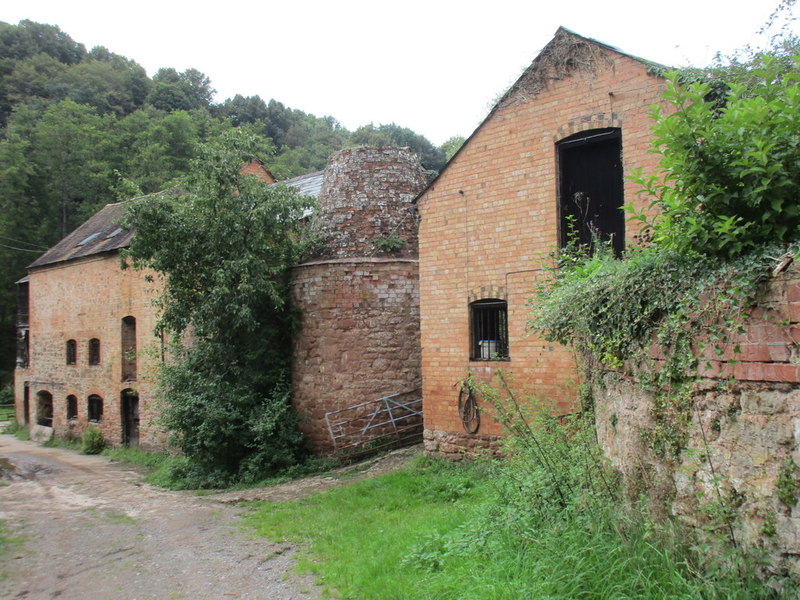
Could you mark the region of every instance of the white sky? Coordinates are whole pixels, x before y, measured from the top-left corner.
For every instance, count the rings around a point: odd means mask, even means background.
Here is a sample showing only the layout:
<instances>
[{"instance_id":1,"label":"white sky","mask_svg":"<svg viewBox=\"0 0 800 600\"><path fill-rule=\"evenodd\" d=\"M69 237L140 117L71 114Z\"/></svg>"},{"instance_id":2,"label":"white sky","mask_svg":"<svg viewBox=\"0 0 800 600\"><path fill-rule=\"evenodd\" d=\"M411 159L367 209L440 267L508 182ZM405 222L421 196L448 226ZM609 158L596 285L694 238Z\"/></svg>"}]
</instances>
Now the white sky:
<instances>
[{"instance_id":1,"label":"white sky","mask_svg":"<svg viewBox=\"0 0 800 600\"><path fill-rule=\"evenodd\" d=\"M159 67L195 68L210 76L218 102L237 93L272 98L316 116L332 115L351 131L364 124L395 123L426 136L437 145L454 135L468 136L482 119L492 101L521 73L561 25L640 57L675 66L707 64L718 50L727 53L756 40L755 33L775 8L779 0L548 0L496 0L489 2L438 0L405 0L398 2L351 0L262 0L255 2L196 2L142 0L124 3L92 0L5 0L0 8L0 20L14 24L24 19L56 25L88 49L99 44L136 61L152 76Z\"/></svg>"}]
</instances>

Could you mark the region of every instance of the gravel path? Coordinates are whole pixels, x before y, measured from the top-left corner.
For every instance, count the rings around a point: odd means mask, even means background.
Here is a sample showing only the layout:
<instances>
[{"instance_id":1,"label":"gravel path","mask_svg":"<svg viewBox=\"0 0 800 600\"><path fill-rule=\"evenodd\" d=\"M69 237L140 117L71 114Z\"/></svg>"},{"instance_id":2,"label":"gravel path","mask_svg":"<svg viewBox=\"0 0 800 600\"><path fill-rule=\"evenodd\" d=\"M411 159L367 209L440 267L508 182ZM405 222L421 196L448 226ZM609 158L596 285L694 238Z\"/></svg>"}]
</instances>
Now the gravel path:
<instances>
[{"instance_id":1,"label":"gravel path","mask_svg":"<svg viewBox=\"0 0 800 600\"><path fill-rule=\"evenodd\" d=\"M85 456L0 435L0 472L6 485L0 485L0 519L24 536L25 542L10 554L0 558L0 572L8 576L0 582L0 598L33 600L58 599L65 600L166 600L173 599L216 600L232 599L309 600L320 596L310 577L299 576L292 570L294 547L251 538L236 525L243 510L230 503L231 498L203 498L186 493L165 491L140 482L141 474L103 457Z\"/></svg>"}]
</instances>

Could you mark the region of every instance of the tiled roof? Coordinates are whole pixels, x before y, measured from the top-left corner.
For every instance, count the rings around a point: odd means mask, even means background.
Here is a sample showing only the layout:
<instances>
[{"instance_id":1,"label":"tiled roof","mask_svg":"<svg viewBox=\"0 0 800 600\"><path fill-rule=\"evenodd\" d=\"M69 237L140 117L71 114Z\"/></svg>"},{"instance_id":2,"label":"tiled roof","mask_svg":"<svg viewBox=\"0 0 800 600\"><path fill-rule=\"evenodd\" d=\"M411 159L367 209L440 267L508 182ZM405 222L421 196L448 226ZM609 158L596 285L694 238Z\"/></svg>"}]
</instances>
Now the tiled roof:
<instances>
[{"instance_id":1,"label":"tiled roof","mask_svg":"<svg viewBox=\"0 0 800 600\"><path fill-rule=\"evenodd\" d=\"M133 235L133 231L126 231L119 227L118 222L125 214L125 203L114 203L107 205L27 267L33 269L56 263L120 249L128 246Z\"/></svg>"}]
</instances>

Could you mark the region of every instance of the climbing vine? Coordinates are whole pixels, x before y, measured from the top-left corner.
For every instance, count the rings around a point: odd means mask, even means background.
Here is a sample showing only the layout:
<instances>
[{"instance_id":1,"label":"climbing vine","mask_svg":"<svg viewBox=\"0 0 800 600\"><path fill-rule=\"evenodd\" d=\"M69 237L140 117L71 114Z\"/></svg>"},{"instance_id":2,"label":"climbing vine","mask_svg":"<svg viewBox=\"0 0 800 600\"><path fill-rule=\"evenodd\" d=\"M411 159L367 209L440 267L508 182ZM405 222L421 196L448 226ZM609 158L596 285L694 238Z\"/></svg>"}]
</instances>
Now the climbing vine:
<instances>
[{"instance_id":1,"label":"climbing vine","mask_svg":"<svg viewBox=\"0 0 800 600\"><path fill-rule=\"evenodd\" d=\"M653 174L634 173L633 178L651 201L646 212L627 207L641 232L642 243L619 260L600 243L592 244L593 252L575 242L560 251L552 267L552 276L540 289L534 302L530 327L549 340L573 345L583 358L590 379L604 370L624 369L657 394L651 414L654 425L643 437L660 456L677 455L686 444L691 416L690 386L711 358L735 357L739 350L733 340L743 329L761 286L778 264L786 265L796 253L800 236L800 212L794 200L800 193L800 122L794 117L800 110L800 57L759 56L752 69L738 69L728 81L711 81L692 74L694 82L686 85L687 73L668 74L665 98L672 110L654 110L653 150L661 155L659 170Z\"/></svg>"}]
</instances>

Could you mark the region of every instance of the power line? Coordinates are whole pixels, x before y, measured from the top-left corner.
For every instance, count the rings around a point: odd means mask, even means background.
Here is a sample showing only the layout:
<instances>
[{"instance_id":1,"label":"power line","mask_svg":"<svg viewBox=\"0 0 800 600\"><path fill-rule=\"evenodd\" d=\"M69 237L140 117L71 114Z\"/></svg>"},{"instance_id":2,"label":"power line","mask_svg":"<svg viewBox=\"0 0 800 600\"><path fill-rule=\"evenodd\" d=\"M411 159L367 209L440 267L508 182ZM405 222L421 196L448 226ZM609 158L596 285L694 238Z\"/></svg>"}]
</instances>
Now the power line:
<instances>
[{"instance_id":1,"label":"power line","mask_svg":"<svg viewBox=\"0 0 800 600\"><path fill-rule=\"evenodd\" d=\"M21 240L14 239L9 237L0 235L0 238L15 243L22 244L45 250L48 248L46 247L42 246Z\"/></svg>"},{"instance_id":2,"label":"power line","mask_svg":"<svg viewBox=\"0 0 800 600\"><path fill-rule=\"evenodd\" d=\"M39 254L43 252L43 250L36 250L16 247L7 245L0 243L0 247L14 250L35 253Z\"/></svg>"}]
</instances>

